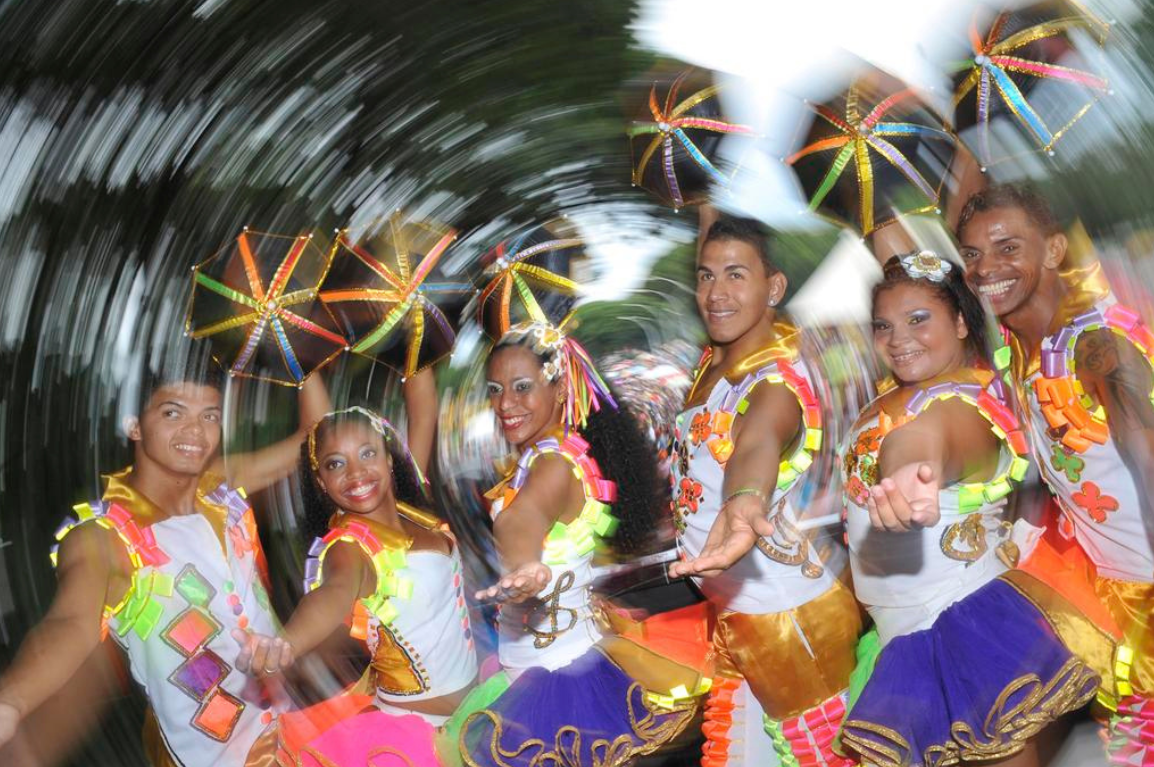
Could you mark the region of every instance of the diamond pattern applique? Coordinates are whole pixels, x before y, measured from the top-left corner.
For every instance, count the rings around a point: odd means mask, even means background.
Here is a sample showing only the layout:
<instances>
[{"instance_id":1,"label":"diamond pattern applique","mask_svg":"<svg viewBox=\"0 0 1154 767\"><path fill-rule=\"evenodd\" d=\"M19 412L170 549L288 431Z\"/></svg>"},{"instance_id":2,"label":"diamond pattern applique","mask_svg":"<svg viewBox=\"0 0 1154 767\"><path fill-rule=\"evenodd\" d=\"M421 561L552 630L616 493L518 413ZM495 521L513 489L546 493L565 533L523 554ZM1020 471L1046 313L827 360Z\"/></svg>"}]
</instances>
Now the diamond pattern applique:
<instances>
[{"instance_id":1,"label":"diamond pattern applique","mask_svg":"<svg viewBox=\"0 0 1154 767\"><path fill-rule=\"evenodd\" d=\"M167 679L194 699L203 701L215 687L227 677L231 669L218 655L210 650L204 650L189 658L176 669Z\"/></svg>"},{"instance_id":2,"label":"diamond pattern applique","mask_svg":"<svg viewBox=\"0 0 1154 767\"><path fill-rule=\"evenodd\" d=\"M161 638L185 657L192 655L221 632L222 625L206 611L193 605L176 617L161 634Z\"/></svg>"},{"instance_id":3,"label":"diamond pattern applique","mask_svg":"<svg viewBox=\"0 0 1154 767\"><path fill-rule=\"evenodd\" d=\"M188 564L181 571L176 580L176 591L187 601L192 605L207 609L208 605L216 594L216 590L207 579L200 574L194 565Z\"/></svg>"},{"instance_id":4,"label":"diamond pattern applique","mask_svg":"<svg viewBox=\"0 0 1154 767\"><path fill-rule=\"evenodd\" d=\"M243 701L217 687L202 704L192 719L191 724L198 730L216 740L223 742L228 740L246 705Z\"/></svg>"}]
</instances>

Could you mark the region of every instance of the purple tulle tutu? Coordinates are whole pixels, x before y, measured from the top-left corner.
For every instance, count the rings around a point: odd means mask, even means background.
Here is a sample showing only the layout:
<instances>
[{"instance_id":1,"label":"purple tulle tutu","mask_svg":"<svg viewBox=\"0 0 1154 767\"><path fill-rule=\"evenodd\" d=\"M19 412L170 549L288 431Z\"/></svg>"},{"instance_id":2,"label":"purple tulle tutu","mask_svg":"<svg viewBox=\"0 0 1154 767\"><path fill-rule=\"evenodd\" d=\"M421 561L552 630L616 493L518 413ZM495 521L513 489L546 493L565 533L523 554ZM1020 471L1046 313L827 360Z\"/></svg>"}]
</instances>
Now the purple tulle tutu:
<instances>
[{"instance_id":1,"label":"purple tulle tutu","mask_svg":"<svg viewBox=\"0 0 1154 767\"><path fill-rule=\"evenodd\" d=\"M647 703L644 689L595 648L572 663L553 672L540 668L527 669L490 707L470 714L459 739L465 764L487 767L539 764L562 765L622 764L639 755L651 753L679 735L693 716L693 709L668 711Z\"/></svg>"},{"instance_id":2,"label":"purple tulle tutu","mask_svg":"<svg viewBox=\"0 0 1154 767\"><path fill-rule=\"evenodd\" d=\"M864 763L888 767L954 764L962 761L1004 758L1022 749L1026 740L1063 715L1084 706L1095 696L1100 676L1069 651L1034 604L1009 583L998 578L946 609L929 629L896 638L882 650L871 677L843 723L842 749L860 754Z\"/></svg>"}]
</instances>

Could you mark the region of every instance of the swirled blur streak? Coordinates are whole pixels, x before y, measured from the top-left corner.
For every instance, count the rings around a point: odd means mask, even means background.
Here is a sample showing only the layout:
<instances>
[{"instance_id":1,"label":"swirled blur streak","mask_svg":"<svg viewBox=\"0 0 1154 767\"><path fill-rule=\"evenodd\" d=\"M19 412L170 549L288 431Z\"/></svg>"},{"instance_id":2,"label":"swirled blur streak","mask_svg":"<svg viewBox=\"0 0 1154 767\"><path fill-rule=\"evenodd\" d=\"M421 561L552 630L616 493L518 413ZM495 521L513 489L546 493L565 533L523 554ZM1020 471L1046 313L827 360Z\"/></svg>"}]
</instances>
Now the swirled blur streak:
<instances>
[{"instance_id":1,"label":"swirled blur streak","mask_svg":"<svg viewBox=\"0 0 1154 767\"><path fill-rule=\"evenodd\" d=\"M841 89L856 62L866 61L949 100L941 65L964 54L969 3L917 0L812 4L730 0L569 0L423 0L5 0L0 15L0 665L44 611L54 589L47 553L53 530L74 502L99 494L101 476L131 460L119 420L134 407L140 367L180 348L190 269L229 242L242 228L330 238L338 226L356 230L400 207L449 223L463 233L448 260L460 271L516 228L567 214L579 225L595 256L594 280L582 302L582 339L599 358L632 347L692 362L683 345L702 341L688 293L695 214L664 210L629 184L631 166L624 130L630 94L657 69L697 64L736 84L726 106L736 118L758 127L763 142L722 205L763 217L776 227L798 317L819 327L820 356L839 412L855 412L862 394L847 384L873 364L861 335L870 258L856 238L841 236L809 214L783 160L797 137L805 99L820 100ZM1036 157L999 172L1039 180L1068 217L1079 216L1126 303L1150 309L1138 287L1154 285L1154 151L1154 11L1139 0L1101 0L1092 6L1114 24L1111 44L1097 54L1114 90L1053 158ZM139 766L142 701L116 664L94 663L30 723L41 762ZM439 497L454 522L479 525L469 551L488 551L477 491L493 473L487 461L501 451L477 384L484 344L475 328L464 332L451 364L443 365ZM292 390L239 381L228 390L227 449L265 443L295 428ZM293 522L297 483L289 481L255 499L264 516L276 604L284 616L297 596L303 546ZM366 362L346 359L329 370L335 400L367 401L402 421L396 377ZM663 414L668 408L651 384L617 381ZM628 363L610 356L610 371L625 372ZM110 696L101 728L92 726Z\"/></svg>"}]
</instances>

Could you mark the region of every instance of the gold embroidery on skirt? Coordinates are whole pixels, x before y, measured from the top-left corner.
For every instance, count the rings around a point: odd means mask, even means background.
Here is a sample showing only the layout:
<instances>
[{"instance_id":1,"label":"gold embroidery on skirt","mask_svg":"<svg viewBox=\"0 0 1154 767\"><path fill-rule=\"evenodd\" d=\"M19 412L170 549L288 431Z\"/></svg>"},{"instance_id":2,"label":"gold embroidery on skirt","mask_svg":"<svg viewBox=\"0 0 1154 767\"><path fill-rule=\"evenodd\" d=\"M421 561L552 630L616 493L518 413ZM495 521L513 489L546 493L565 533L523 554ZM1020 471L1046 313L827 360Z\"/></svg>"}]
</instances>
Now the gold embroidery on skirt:
<instances>
[{"instance_id":1,"label":"gold embroidery on skirt","mask_svg":"<svg viewBox=\"0 0 1154 767\"><path fill-rule=\"evenodd\" d=\"M1028 740L1063 715L1080 708L1095 697L1099 675L1077 658L1070 658L1046 685L1034 674L1023 675L1005 687L987 714L980 733L964 721L951 724L951 742L926 747L922 755L923 767L949 767L963 761L1003 759L1020 751ZM858 720L848 720L843 724L842 740L871 764L881 767L907 767L914 762L910 744L896 731L874 723ZM862 730L882 737L889 743L880 743L864 738L852 730ZM1009 708L1009 698L1022 694L1020 702Z\"/></svg>"},{"instance_id":2,"label":"gold embroidery on skirt","mask_svg":"<svg viewBox=\"0 0 1154 767\"><path fill-rule=\"evenodd\" d=\"M644 687L635 681L625 694L632 734L623 734L612 740L596 738L589 747L592 760L587 767L625 767L639 756L653 753L670 742L684 731L696 713L697 702L685 704L660 714L650 707L644 696ZM556 730L552 750L546 750L546 742L540 738L529 738L510 750L500 745L504 729L502 719L496 712L486 709L469 714L461 729L458 741L461 756L468 767L481 767L466 747L466 736L474 720L488 719L493 728L488 745L490 758L500 767L515 767L509 760L521 758L526 751L535 750L527 762L528 767L586 767L582 759L581 732L577 726L567 725ZM642 716L638 716L635 696L641 700ZM641 745L633 745L633 738L640 739Z\"/></svg>"}]
</instances>

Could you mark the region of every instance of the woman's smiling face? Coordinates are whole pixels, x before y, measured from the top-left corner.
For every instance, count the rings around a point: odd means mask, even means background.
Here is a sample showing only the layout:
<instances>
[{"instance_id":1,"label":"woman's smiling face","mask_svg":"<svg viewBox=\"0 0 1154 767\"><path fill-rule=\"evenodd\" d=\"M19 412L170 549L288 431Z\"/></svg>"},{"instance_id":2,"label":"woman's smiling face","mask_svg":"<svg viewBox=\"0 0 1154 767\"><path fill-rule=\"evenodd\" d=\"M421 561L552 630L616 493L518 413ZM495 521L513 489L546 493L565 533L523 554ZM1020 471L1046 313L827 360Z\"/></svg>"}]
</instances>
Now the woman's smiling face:
<instances>
[{"instance_id":1,"label":"woman's smiling face","mask_svg":"<svg viewBox=\"0 0 1154 767\"><path fill-rule=\"evenodd\" d=\"M916 383L933 378L965 365L968 330L961 315L954 312L947 302L942 300L931 287L913 282L902 282L882 289L875 298L872 324L875 349L900 382Z\"/></svg>"},{"instance_id":2,"label":"woman's smiling face","mask_svg":"<svg viewBox=\"0 0 1154 767\"><path fill-rule=\"evenodd\" d=\"M392 496L392 461L382 436L366 423L355 421L344 421L336 424L324 434L316 448L317 474L322 488L339 509L358 514L368 514L382 507Z\"/></svg>"},{"instance_id":3,"label":"woman's smiling face","mask_svg":"<svg viewBox=\"0 0 1154 767\"><path fill-rule=\"evenodd\" d=\"M486 387L490 402L506 440L517 449L540 440L562 423L564 388L560 382L550 382L545 379L540 358L525 346L506 346L495 351L489 360Z\"/></svg>"}]
</instances>

